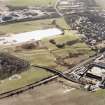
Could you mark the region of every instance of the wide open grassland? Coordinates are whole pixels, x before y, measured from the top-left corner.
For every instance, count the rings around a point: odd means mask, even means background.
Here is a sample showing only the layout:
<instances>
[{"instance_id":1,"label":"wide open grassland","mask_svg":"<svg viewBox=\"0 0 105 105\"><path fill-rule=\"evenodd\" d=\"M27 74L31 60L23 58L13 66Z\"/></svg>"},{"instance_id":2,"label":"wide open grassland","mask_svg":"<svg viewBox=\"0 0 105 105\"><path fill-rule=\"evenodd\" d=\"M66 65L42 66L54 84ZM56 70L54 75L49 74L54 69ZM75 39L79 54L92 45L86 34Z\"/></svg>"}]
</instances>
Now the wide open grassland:
<instances>
[{"instance_id":1,"label":"wide open grassland","mask_svg":"<svg viewBox=\"0 0 105 105\"><path fill-rule=\"evenodd\" d=\"M62 18L52 18L54 19L50 19L38 20L33 21L23 22L14 23L12 24L0 25L0 33L1 35L4 34L19 33L33 31L43 29L54 27L57 27L53 24L53 20L56 20L57 26L58 24L61 28L68 29L69 27L66 23L64 19Z\"/></svg>"},{"instance_id":2,"label":"wide open grassland","mask_svg":"<svg viewBox=\"0 0 105 105\"><path fill-rule=\"evenodd\" d=\"M33 64L47 66L55 68L60 70L64 70L67 69L66 67L59 65L56 63L56 57L65 57L69 55L70 54L81 53L82 51L82 58L85 59L87 58L93 53L89 47L84 43L82 43L80 42L70 46L67 46L67 45L63 48L58 48L54 45L49 42L49 38L48 38L41 40L42 46L43 44L46 48L41 49L37 49L27 50L23 49L17 50L15 46L10 46L6 47L0 46L0 51L3 51L8 52L18 57L26 60L30 62L30 64ZM0 89L0 93L6 91L14 89L25 85L39 80L52 75L51 73L47 72L44 70L36 68L30 68L29 70L20 74L22 78L18 80L10 80L6 79L2 81L1 80ZM0 32L3 33L19 33L23 32L30 31L47 28L52 27L56 27L56 25L52 24L54 19L45 19L47 20L42 20L26 22L11 24L0 26ZM63 18L58 18L54 20L56 20L56 23L60 28L64 29L64 34L62 35L50 38L50 39L54 39L57 43L64 43L67 41L71 41L76 39L80 39L78 35L74 34L73 32L69 30L69 26L66 23ZM81 58L76 57L74 58L72 58L72 62L74 59L74 63L76 60L76 62ZM68 63L71 62L71 59L66 59Z\"/></svg>"}]
</instances>

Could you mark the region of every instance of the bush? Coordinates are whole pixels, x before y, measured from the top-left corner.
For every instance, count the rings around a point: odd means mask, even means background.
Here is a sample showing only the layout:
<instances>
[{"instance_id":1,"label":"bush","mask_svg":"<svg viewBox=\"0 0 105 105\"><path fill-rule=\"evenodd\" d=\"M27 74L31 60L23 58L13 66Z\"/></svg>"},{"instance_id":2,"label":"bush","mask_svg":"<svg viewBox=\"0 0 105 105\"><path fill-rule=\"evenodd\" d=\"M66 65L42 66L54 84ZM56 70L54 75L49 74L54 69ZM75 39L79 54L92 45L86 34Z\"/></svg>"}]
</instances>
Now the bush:
<instances>
[{"instance_id":1,"label":"bush","mask_svg":"<svg viewBox=\"0 0 105 105\"><path fill-rule=\"evenodd\" d=\"M53 39L52 39L48 41L50 42L50 43L55 45L56 43L57 42Z\"/></svg>"},{"instance_id":2,"label":"bush","mask_svg":"<svg viewBox=\"0 0 105 105\"><path fill-rule=\"evenodd\" d=\"M34 49L39 47L39 42L37 41L38 42L33 42L25 43L21 45L21 48L26 49Z\"/></svg>"},{"instance_id":3,"label":"bush","mask_svg":"<svg viewBox=\"0 0 105 105\"><path fill-rule=\"evenodd\" d=\"M65 46L65 44L63 43L59 44L56 44L56 47L59 48L64 48Z\"/></svg>"}]
</instances>

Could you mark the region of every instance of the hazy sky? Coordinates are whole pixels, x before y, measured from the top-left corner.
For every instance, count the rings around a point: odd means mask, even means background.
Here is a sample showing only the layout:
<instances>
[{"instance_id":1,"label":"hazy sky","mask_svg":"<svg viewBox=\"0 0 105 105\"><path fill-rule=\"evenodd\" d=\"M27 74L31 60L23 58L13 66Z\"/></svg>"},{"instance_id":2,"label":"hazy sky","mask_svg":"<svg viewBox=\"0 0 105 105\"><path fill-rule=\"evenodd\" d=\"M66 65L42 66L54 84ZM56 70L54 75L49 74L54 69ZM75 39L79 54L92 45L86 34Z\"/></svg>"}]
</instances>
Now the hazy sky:
<instances>
[{"instance_id":1,"label":"hazy sky","mask_svg":"<svg viewBox=\"0 0 105 105\"><path fill-rule=\"evenodd\" d=\"M105 8L105 0L94 0L103 7Z\"/></svg>"}]
</instances>

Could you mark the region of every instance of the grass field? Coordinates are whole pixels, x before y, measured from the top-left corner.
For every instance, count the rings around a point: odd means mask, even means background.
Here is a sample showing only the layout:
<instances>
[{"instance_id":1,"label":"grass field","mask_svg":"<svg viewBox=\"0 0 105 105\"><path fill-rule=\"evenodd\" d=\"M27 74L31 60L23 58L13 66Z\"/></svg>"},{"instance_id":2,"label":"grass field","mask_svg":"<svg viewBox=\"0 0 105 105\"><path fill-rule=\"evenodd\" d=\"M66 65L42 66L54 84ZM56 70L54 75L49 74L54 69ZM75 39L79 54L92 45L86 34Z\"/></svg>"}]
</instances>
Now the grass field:
<instances>
[{"instance_id":1,"label":"grass field","mask_svg":"<svg viewBox=\"0 0 105 105\"><path fill-rule=\"evenodd\" d=\"M48 5L53 6L55 4L56 0L9 0L6 2L10 5L15 6L50 6Z\"/></svg>"},{"instance_id":2,"label":"grass field","mask_svg":"<svg viewBox=\"0 0 105 105\"><path fill-rule=\"evenodd\" d=\"M53 23L52 25L51 23L53 19L48 19L44 20L40 20L34 21L22 22L11 24L4 25L0 25L0 32L1 34L4 33L2 34L15 33L19 33L32 31L46 28L54 27Z\"/></svg>"},{"instance_id":3,"label":"grass field","mask_svg":"<svg viewBox=\"0 0 105 105\"><path fill-rule=\"evenodd\" d=\"M56 61L56 57L65 57L72 53L73 54L77 53L82 52L82 58L86 59L87 58L95 52L92 52L90 48L84 43L80 42L75 44L71 46L67 46L67 45L63 48L58 48L54 45L49 42L49 39L53 39L58 43L64 43L67 41L71 41L76 39L80 39L78 35L75 34L69 30L68 31L69 27L66 23L63 18L57 18L59 19L55 19L56 20L56 24L62 28L63 30L64 28L64 34L62 35L50 38L43 39L41 42L46 48L41 49L37 49L27 50L22 49L18 51L15 50L17 50L15 46L11 46L3 47L5 46L0 46L0 50L3 51L8 52L20 58L22 58L30 62L30 64L33 64L47 66L59 69L60 70L65 70L65 67L60 65L57 65L55 61ZM0 92L2 92L17 88L33 82L37 81L53 74L50 73L45 71L46 70L34 69L29 69L29 71L24 72L21 74L20 74L22 78L18 80L11 80L11 81L7 79L2 82L1 81L0 88ZM29 22L25 22L12 24L1 26L0 27L0 32L5 33L19 33L28 31L32 31L34 30L47 28L51 27L55 27L55 25L51 23L54 19L48 19L46 20L35 21ZM80 60L80 57L76 57L71 59L75 60L73 61L78 61L79 58ZM70 59L66 62L71 62Z\"/></svg>"},{"instance_id":4,"label":"grass field","mask_svg":"<svg viewBox=\"0 0 105 105\"><path fill-rule=\"evenodd\" d=\"M8 98L9 99L4 99L2 103L0 100L0 105L13 105L11 104L21 105L25 104L26 105L30 105L28 104L35 105L33 104L40 105L44 104L53 105L79 105L105 105L105 90L100 90L94 93L85 92L80 90L69 91L68 93L64 93L64 90L68 88L66 87L57 85L57 87L51 83L51 86L44 87L44 86L38 88L29 92L22 94L17 97L12 97L12 99ZM64 70L66 68L55 63L56 59L55 55L57 56L64 57L68 56L68 54L82 53L82 57L86 58L95 53L84 43L80 42L75 44L71 46L65 46L64 48L60 49L50 43L49 42L49 38L47 38L40 41L49 49L39 49L27 50L23 50L16 52L14 47L6 47L0 46L0 50L8 52L20 58L27 60L32 64L42 65L47 66L54 67L60 70ZM0 81L0 93L8 91L24 86L24 85L38 81L46 77L54 75L42 69L34 68L30 68L29 70L20 74L21 78L22 79L15 80L11 80L7 79ZM0 26L0 33L6 34L26 32L45 28L56 27L54 26L56 25L52 24L53 19L45 19L47 20L32 21L28 22L24 22ZM51 37L58 43L63 43L67 41L71 41L77 39L79 39L79 37L70 31L69 32L69 27L64 20L65 19L59 18L61 19L55 19L57 24L58 25L62 28L64 29L64 35L62 35L58 37ZM14 6L30 6L28 5L37 6L46 6L50 5L53 6L56 0L8 0L8 4ZM102 4L105 0L100 0L103 1L103 2L99 4L102 5L105 9L104 4ZM78 61L78 57L74 58L72 58ZM72 59L69 59L68 62L71 62ZM52 53L49 52L52 51Z\"/></svg>"},{"instance_id":5,"label":"grass field","mask_svg":"<svg viewBox=\"0 0 105 105\"><path fill-rule=\"evenodd\" d=\"M11 33L9 34L14 33L19 33L33 31L43 29L54 27L57 27L53 24L53 20L56 20L56 22L61 28L68 29L69 27L66 23L64 19L65 18L55 18L53 19L49 19L39 20L24 22L14 23L12 24L0 25L0 34L3 35L1 34L6 34Z\"/></svg>"},{"instance_id":6,"label":"grass field","mask_svg":"<svg viewBox=\"0 0 105 105\"><path fill-rule=\"evenodd\" d=\"M56 68L60 70L65 70L65 67L64 66L60 66L55 63L56 59L56 57L54 55L63 57L68 55L68 53L72 52L73 54L78 52L78 43L76 47L76 44L75 46L67 47L63 49L57 49L57 47L55 51L53 51L53 54L52 54L47 50L34 50L36 49L28 51L27 50L25 51L13 52L13 50L9 49L10 50L9 52L14 55L20 58L22 58L29 61L32 64L47 66ZM4 82L0 84L0 93L6 91L14 89L25 85L39 80L51 75L50 73L45 71L46 70L37 69L38 68L34 69L29 69L29 71L25 72L24 72L21 74L20 74L22 78L18 80L11 80L11 81L7 79L5 80L2 81ZM83 53L84 59L88 58L88 56L92 54L91 50L85 45L81 45L82 51L84 54ZM52 50L53 50L56 48L54 46ZM50 47L48 44L49 48L51 47L52 49L51 45ZM81 51L80 48L79 51ZM88 55L87 56L87 57L84 56ZM75 59L77 59L76 57ZM68 62L70 62L69 60ZM77 49L74 49L75 48Z\"/></svg>"},{"instance_id":7,"label":"grass field","mask_svg":"<svg viewBox=\"0 0 105 105\"><path fill-rule=\"evenodd\" d=\"M4 82L0 84L0 93L1 93L12 90L18 88L22 87L30 83L30 84L36 82L34 81L38 81L42 79L52 75L52 74L42 69L35 68L37 69L34 68L30 70L22 73L21 73L20 77L21 75L21 79L13 80L6 79L1 82Z\"/></svg>"}]
</instances>

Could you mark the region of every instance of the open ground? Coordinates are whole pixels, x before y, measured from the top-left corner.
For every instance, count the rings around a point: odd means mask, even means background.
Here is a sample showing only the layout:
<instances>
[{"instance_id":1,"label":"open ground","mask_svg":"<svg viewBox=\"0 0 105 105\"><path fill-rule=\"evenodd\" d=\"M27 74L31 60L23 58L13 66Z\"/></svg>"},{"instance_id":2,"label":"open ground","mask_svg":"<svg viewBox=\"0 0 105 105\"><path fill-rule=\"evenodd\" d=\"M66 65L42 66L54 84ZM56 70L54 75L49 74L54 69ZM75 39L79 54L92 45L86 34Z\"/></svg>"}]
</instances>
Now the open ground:
<instances>
[{"instance_id":1,"label":"open ground","mask_svg":"<svg viewBox=\"0 0 105 105\"><path fill-rule=\"evenodd\" d=\"M0 26L0 35L2 36L7 35L7 36L13 33L19 33L37 30L41 29L45 29L54 27L59 26L59 28L63 29L64 33L65 34L55 37L47 38L40 41L41 45L41 49L40 47L36 48L28 49L23 48L21 45L15 46L0 46L0 50L6 52L10 53L18 57L26 60L30 62L31 66L33 64L46 66L58 69L61 71L63 71L74 66L80 62L86 59L90 56L94 54L94 53L85 43L81 41L79 36L77 32L71 31L69 26L68 26L63 18L58 18L56 19L50 19L34 21L17 23L5 25ZM0 101L0 105L24 105L22 104L31 105L104 105L105 103L105 95L103 90L98 91L94 93L91 93L78 89L80 86L71 82L66 81L60 78L56 80L49 83L28 91L24 93L17 95L1 100ZM24 72L20 74L21 78L16 80L9 80L8 78L0 81L0 93L12 90L34 82L40 80L49 76L54 75L42 69L34 68L30 67L29 70ZM26 0L28 1L22 0L13 0L9 1L9 0L7 4L14 6L40 5L40 6L51 5L56 1L54 0ZM64 44L66 45L61 48L58 47L50 42L51 38L52 39L58 44L56 45L60 45ZM71 45L72 44L69 45L65 44L67 42L74 41L74 40L78 40L77 42Z\"/></svg>"},{"instance_id":2,"label":"open ground","mask_svg":"<svg viewBox=\"0 0 105 105\"><path fill-rule=\"evenodd\" d=\"M20 46L22 45L14 46L1 46L0 49L2 51L10 53L18 57L26 60L30 62L31 65L35 64L37 65L41 65L55 68L61 71L66 69L70 66L65 66L67 65L71 65L71 67L86 59L91 55L95 53L84 43L80 41L71 45L66 45L62 48L58 48L57 46L50 43L49 40L52 39L56 41L58 45L59 44L66 43L67 41L80 40L79 36L75 33L69 30L69 26L66 23L63 18L58 18L56 19L51 19L29 22L16 23L7 25L0 26L0 31L3 31L0 33L7 33L7 34L4 35L8 35L8 33L20 33L23 32L31 31L39 29L43 29L56 27L54 23L53 25L53 21L56 20L56 24L62 29L64 30L64 35L43 39L41 42L40 40L41 48L25 49ZM15 89L17 88L36 81L40 80L44 78L52 75L51 73L47 72L44 70L40 70L36 68L37 69L30 68L29 71L25 72L24 72L21 74L20 74L22 78L18 80L8 80L8 79L1 81L0 87L0 91L1 93L9 90ZM72 55L75 55L76 53L77 57L72 57ZM70 56L71 55L70 59L68 56ZM72 63L71 61L72 59ZM7 86L8 84L8 88ZM27 24L29 25L26 25ZM25 28L22 28L23 27ZM2 34L1 35L2 37Z\"/></svg>"},{"instance_id":3,"label":"open ground","mask_svg":"<svg viewBox=\"0 0 105 105\"><path fill-rule=\"evenodd\" d=\"M61 79L57 79L59 80L56 80L47 84L43 85L32 90L26 92L22 94L8 98L1 100L0 101L0 105L24 105L22 104L29 105L104 105L105 101L105 97L103 92L102 94L102 91L98 91L97 93L92 93L86 92L82 90L78 89L75 89L75 86L78 85L71 82L68 83L67 81ZM72 88L71 86L72 84ZM64 82L61 82L62 81Z\"/></svg>"}]
</instances>

